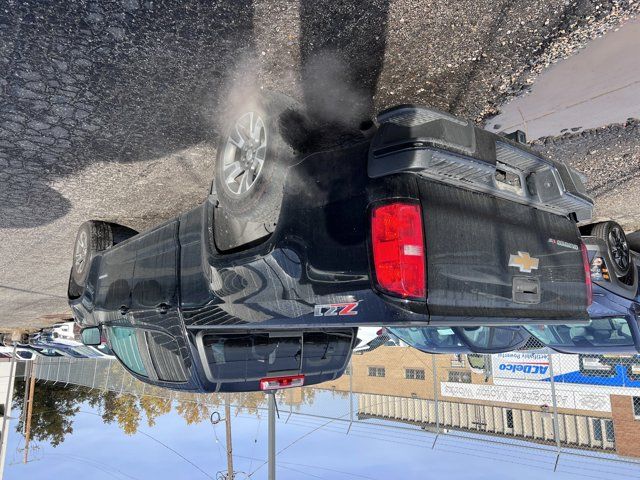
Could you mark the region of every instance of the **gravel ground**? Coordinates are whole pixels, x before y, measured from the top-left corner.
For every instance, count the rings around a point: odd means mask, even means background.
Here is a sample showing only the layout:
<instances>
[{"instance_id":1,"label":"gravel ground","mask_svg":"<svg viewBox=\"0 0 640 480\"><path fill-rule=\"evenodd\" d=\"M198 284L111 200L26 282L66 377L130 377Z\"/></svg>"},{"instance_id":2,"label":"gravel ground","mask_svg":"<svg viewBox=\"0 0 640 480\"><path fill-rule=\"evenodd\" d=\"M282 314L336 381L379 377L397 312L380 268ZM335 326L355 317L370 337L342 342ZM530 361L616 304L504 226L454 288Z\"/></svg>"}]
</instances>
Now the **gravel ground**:
<instances>
[{"instance_id":1,"label":"gravel ground","mask_svg":"<svg viewBox=\"0 0 640 480\"><path fill-rule=\"evenodd\" d=\"M511 96L523 90L540 68L566 55L639 10L632 1L503 1L385 0L292 2L283 0L174 1L33 2L6 0L0 9L0 87L0 269L0 326L35 326L42 322L41 315L67 313L65 295L72 245L77 225L90 218L105 219L144 229L200 202L205 196L212 175L216 135L230 83L240 79L296 96L318 116L354 121L391 104L411 102L427 104L480 120Z\"/></svg>"},{"instance_id":2,"label":"gravel ground","mask_svg":"<svg viewBox=\"0 0 640 480\"><path fill-rule=\"evenodd\" d=\"M628 231L640 230L640 120L630 118L626 123L586 130L576 134L568 133L559 137L545 137L533 143L533 147L552 158L563 159L586 175L588 179L586 186L596 202L595 220L615 219Z\"/></svg>"}]
</instances>

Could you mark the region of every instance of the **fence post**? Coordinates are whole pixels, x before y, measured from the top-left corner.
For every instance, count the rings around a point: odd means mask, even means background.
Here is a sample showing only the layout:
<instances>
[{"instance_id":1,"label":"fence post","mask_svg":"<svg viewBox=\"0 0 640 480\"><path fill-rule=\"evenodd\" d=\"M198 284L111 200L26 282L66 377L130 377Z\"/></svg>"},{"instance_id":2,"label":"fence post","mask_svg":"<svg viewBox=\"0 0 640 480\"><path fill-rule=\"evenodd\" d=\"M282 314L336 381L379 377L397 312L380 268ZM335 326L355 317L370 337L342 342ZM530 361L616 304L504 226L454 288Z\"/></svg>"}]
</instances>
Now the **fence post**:
<instances>
[{"instance_id":1,"label":"fence post","mask_svg":"<svg viewBox=\"0 0 640 480\"><path fill-rule=\"evenodd\" d=\"M107 370L107 374L105 382L104 389L106 391L110 391L109 387L109 383L110 373L112 365L112 361L110 358Z\"/></svg>"},{"instance_id":2,"label":"fence post","mask_svg":"<svg viewBox=\"0 0 640 480\"><path fill-rule=\"evenodd\" d=\"M68 385L70 381L70 377L71 369L72 365L75 365L76 361L76 359L71 359L68 364L67 369L67 379L65 385L65 387L68 386Z\"/></svg>"},{"instance_id":3,"label":"fence post","mask_svg":"<svg viewBox=\"0 0 640 480\"><path fill-rule=\"evenodd\" d=\"M95 389L95 383L97 375L98 358L95 358L94 361L95 361L94 366L94 372L92 382L92 389Z\"/></svg>"},{"instance_id":4,"label":"fence post","mask_svg":"<svg viewBox=\"0 0 640 480\"><path fill-rule=\"evenodd\" d=\"M432 449L434 449L440 431L439 418L438 390L439 384L438 386L437 370L435 356L434 354L431 354L432 364L433 387L435 410L436 432L436 436L432 445Z\"/></svg>"},{"instance_id":5,"label":"fence post","mask_svg":"<svg viewBox=\"0 0 640 480\"><path fill-rule=\"evenodd\" d=\"M349 426L347 431L347 435L351 428L353 420L354 409L353 400L353 370L352 359L350 359L349 364L349 392L350 414L350 419Z\"/></svg>"},{"instance_id":6,"label":"fence post","mask_svg":"<svg viewBox=\"0 0 640 480\"><path fill-rule=\"evenodd\" d=\"M561 447L559 431L558 411L557 404L557 400L555 386L553 363L551 350L549 348L548 353L549 370L551 389L552 396L553 418L553 428L554 436L556 443L557 451L557 455L555 464L554 468L554 472L556 471L561 451Z\"/></svg>"}]
</instances>

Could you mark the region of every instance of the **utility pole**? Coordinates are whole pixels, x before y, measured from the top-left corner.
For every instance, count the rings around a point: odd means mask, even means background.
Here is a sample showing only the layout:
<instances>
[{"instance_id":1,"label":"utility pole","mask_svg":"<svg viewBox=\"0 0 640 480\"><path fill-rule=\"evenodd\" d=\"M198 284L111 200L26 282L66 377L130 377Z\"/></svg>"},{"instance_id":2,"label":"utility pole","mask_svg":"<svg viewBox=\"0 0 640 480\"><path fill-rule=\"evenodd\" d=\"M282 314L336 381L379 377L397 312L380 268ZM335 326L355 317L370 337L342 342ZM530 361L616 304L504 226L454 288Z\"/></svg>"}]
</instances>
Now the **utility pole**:
<instances>
[{"instance_id":1,"label":"utility pole","mask_svg":"<svg viewBox=\"0 0 640 480\"><path fill-rule=\"evenodd\" d=\"M268 400L268 480L275 480L276 476L276 464L275 460L276 454L276 428L275 421L275 390L267 394Z\"/></svg>"},{"instance_id":2,"label":"utility pole","mask_svg":"<svg viewBox=\"0 0 640 480\"><path fill-rule=\"evenodd\" d=\"M24 457L23 462L26 464L28 461L29 450L30 440L30 434L32 414L34 400L35 384L36 377L32 374L29 380L29 395L28 399L26 419L25 436L25 440Z\"/></svg>"},{"instance_id":3,"label":"utility pole","mask_svg":"<svg viewBox=\"0 0 640 480\"><path fill-rule=\"evenodd\" d=\"M9 383L5 403L5 411L2 420L1 434L0 439L1 443L0 450L0 479L3 478L8 438L8 433L11 415L13 391L16 373L17 345L14 344L10 367Z\"/></svg>"},{"instance_id":4,"label":"utility pole","mask_svg":"<svg viewBox=\"0 0 640 480\"><path fill-rule=\"evenodd\" d=\"M25 369L25 378L24 376L25 385L23 399L23 407L21 413L21 418L23 427L22 431L23 435L25 434L27 409L29 397L29 386L30 382L29 381L32 371L31 366L33 362L27 362Z\"/></svg>"},{"instance_id":5,"label":"utility pole","mask_svg":"<svg viewBox=\"0 0 640 480\"><path fill-rule=\"evenodd\" d=\"M234 480L233 458L232 449L231 419L231 411L230 406L229 395L227 392L225 395L225 413L226 435L227 457L227 480Z\"/></svg>"}]
</instances>

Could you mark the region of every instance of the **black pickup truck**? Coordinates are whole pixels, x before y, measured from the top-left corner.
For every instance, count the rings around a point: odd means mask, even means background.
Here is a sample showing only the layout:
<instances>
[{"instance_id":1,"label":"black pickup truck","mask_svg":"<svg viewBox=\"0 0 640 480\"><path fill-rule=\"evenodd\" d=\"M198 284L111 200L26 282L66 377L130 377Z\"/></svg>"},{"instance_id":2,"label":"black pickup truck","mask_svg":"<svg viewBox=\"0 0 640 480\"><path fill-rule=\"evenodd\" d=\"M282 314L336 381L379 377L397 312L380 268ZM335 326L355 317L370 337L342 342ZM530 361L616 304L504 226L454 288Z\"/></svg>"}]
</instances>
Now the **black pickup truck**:
<instances>
[{"instance_id":1,"label":"black pickup truck","mask_svg":"<svg viewBox=\"0 0 640 480\"><path fill-rule=\"evenodd\" d=\"M187 388L207 390L256 389L263 378L305 375L301 352L296 368L269 368L263 355L246 355L245 363L262 362L261 369L238 369L232 379L215 371L226 356L212 353L225 338L264 336L295 337L302 353L306 335L325 331L326 352L342 352L343 345L355 342L356 326L494 325L584 321L591 291L585 253L576 223L590 219L592 206L578 174L564 164L544 159L521 143L480 129L471 123L440 112L416 106L401 106L379 113L373 126L343 146L312 151L313 142L300 141L303 112L291 102L276 97L258 101L233 118L226 141L218 149L215 179L208 199L201 205L142 234L112 223L89 221L78 230L68 292L75 319L83 327L102 326L111 342L116 328L147 329L165 338L161 343L186 365L181 380ZM313 362L307 384L341 374L350 355L337 354L342 364ZM144 375L127 365L134 374L153 379L154 360L146 358ZM126 337L147 352L137 333ZM179 382L167 382L166 386L180 388ZM246 348L256 350L249 339Z\"/></svg>"}]
</instances>

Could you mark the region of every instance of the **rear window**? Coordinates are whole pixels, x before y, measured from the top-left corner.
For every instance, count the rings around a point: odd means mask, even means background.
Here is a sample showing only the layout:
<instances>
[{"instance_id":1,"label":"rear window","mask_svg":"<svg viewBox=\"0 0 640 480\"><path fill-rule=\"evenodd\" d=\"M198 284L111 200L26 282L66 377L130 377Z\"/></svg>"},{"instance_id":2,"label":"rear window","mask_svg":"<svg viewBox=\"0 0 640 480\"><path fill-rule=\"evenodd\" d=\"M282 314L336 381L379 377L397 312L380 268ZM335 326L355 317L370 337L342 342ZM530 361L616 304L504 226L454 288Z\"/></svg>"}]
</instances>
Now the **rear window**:
<instances>
[{"instance_id":1,"label":"rear window","mask_svg":"<svg viewBox=\"0 0 640 480\"><path fill-rule=\"evenodd\" d=\"M302 358L302 337L270 337L266 334L255 335L215 337L211 336L205 337L205 347L208 351L207 355L212 374L215 378L223 380L256 379L287 373L299 372Z\"/></svg>"},{"instance_id":2,"label":"rear window","mask_svg":"<svg viewBox=\"0 0 640 480\"><path fill-rule=\"evenodd\" d=\"M347 360L351 350L351 336L338 334L333 334L322 332L305 333L304 340L303 369L302 373L316 373L342 369Z\"/></svg>"},{"instance_id":3,"label":"rear window","mask_svg":"<svg viewBox=\"0 0 640 480\"><path fill-rule=\"evenodd\" d=\"M350 354L353 335L334 333L314 332L304 334L304 336L278 336L266 334L243 335L205 336L203 342L207 359L212 375L217 381L252 380L281 375L302 374L315 374L343 369Z\"/></svg>"}]
</instances>

